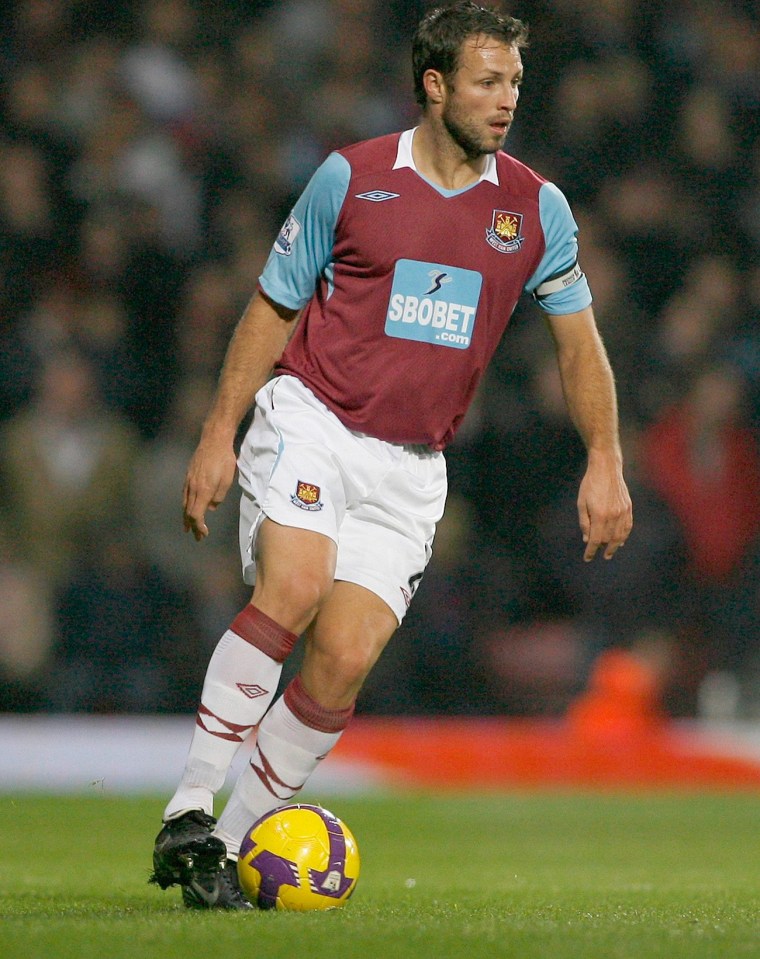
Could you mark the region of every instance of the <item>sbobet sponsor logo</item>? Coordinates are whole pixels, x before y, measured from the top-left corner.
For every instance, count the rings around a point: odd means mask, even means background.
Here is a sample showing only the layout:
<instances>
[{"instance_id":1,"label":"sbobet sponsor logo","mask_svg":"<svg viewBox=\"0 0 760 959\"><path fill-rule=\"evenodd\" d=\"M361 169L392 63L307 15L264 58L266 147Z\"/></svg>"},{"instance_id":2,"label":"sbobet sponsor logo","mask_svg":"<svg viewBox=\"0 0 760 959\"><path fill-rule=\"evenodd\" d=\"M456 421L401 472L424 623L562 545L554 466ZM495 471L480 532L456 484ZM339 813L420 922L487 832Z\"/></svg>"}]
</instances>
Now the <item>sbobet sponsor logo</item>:
<instances>
[{"instance_id":1,"label":"sbobet sponsor logo","mask_svg":"<svg viewBox=\"0 0 760 959\"><path fill-rule=\"evenodd\" d=\"M396 264L384 331L389 336L466 350L471 343L482 284L482 276L474 271L420 261L401 259Z\"/></svg>"}]
</instances>

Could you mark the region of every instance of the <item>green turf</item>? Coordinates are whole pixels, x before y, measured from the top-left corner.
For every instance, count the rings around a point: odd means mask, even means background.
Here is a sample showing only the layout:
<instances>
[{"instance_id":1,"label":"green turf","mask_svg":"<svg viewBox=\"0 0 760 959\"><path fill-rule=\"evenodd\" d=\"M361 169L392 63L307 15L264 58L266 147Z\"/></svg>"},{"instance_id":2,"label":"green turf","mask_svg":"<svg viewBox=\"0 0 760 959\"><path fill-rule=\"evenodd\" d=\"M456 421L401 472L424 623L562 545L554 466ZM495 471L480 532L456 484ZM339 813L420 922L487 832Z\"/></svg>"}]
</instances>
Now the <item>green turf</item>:
<instances>
[{"instance_id":1,"label":"green turf","mask_svg":"<svg viewBox=\"0 0 760 959\"><path fill-rule=\"evenodd\" d=\"M162 957L244 959L430 959L494 957L501 959L700 959L760 957L760 797L748 795L466 795L435 798L427 795L363 798L303 797L321 801L351 825L364 860L355 896L343 910L314 914L257 913L248 915L188 912L181 907L176 888L163 892L146 884L152 844L163 804L158 800L115 798L99 793L83 798L0 797L0 957L8 959L65 959Z\"/></svg>"}]
</instances>

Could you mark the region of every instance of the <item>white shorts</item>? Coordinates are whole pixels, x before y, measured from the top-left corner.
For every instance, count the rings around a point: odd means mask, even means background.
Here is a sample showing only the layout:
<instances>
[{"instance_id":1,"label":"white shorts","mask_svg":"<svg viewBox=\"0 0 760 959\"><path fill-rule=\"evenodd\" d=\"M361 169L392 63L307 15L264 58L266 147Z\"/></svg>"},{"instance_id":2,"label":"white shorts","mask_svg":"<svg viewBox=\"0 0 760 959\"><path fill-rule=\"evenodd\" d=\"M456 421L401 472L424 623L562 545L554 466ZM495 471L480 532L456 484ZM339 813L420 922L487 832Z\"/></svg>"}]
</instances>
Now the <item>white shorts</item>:
<instances>
[{"instance_id":1,"label":"white shorts","mask_svg":"<svg viewBox=\"0 0 760 959\"><path fill-rule=\"evenodd\" d=\"M244 581L251 586L255 580L254 543L260 523L265 516L282 525L311 530L326 535L338 545L335 579L355 583L372 591L390 606L400 623L430 559L436 525L443 512L447 490L444 454L422 447L392 444L348 430L324 404L294 376L277 376L257 393L254 419L242 443L238 463L242 493L240 515L240 546Z\"/></svg>"}]
</instances>

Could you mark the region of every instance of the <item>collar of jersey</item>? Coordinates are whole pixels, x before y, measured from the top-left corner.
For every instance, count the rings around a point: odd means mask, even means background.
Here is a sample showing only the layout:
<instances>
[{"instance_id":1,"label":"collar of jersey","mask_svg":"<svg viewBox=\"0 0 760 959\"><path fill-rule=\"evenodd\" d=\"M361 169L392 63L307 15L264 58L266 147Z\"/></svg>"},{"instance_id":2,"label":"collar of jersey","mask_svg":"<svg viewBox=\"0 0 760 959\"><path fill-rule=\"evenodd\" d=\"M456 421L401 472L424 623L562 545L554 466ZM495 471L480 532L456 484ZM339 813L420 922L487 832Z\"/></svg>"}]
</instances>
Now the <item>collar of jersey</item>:
<instances>
[{"instance_id":1,"label":"collar of jersey","mask_svg":"<svg viewBox=\"0 0 760 959\"><path fill-rule=\"evenodd\" d=\"M487 154L484 170L478 180L462 188L454 190L448 190L430 180L419 172L414 161L412 150L413 137L417 128L412 128L401 133L399 140L396 160L392 169L410 168L438 192L444 196L454 196L470 189L483 181L488 181L498 186L499 182L497 169L496 158L494 154Z\"/></svg>"}]
</instances>

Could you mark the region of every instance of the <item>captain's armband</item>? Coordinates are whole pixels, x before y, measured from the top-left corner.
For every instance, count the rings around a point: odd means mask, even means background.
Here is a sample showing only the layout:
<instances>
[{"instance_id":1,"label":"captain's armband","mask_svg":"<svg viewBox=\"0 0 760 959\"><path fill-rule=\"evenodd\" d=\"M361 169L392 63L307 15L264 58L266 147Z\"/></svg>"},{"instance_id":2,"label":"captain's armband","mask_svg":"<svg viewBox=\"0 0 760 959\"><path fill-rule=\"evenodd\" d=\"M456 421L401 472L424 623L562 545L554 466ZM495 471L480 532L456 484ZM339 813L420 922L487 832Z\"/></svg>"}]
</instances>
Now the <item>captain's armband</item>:
<instances>
[{"instance_id":1,"label":"captain's armband","mask_svg":"<svg viewBox=\"0 0 760 959\"><path fill-rule=\"evenodd\" d=\"M560 292L582 279L584 274L576 260L572 267L568 270L551 277L539 284L533 292L532 297L537 301L543 299L552 294Z\"/></svg>"}]
</instances>

